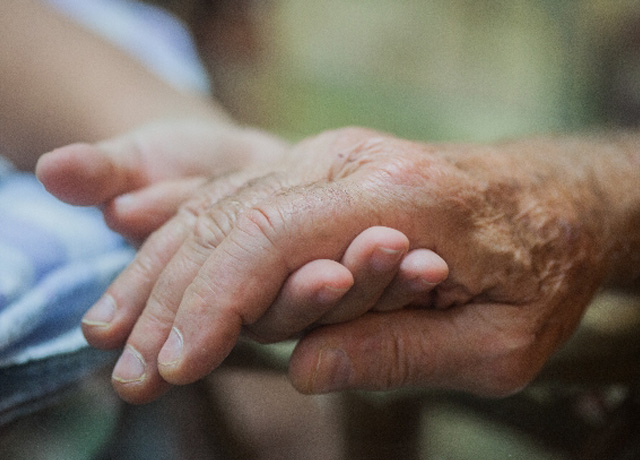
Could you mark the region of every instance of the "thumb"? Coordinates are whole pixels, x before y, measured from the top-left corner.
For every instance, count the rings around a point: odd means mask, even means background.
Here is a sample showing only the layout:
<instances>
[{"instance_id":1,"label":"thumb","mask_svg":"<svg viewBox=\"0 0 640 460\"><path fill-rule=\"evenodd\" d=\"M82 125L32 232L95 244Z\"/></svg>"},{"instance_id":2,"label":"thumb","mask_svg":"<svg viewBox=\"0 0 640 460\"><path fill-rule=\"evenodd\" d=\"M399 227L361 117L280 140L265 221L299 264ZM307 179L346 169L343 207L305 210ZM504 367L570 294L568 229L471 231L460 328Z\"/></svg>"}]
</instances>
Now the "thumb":
<instances>
[{"instance_id":1,"label":"thumb","mask_svg":"<svg viewBox=\"0 0 640 460\"><path fill-rule=\"evenodd\" d=\"M118 196L164 180L198 176L214 176L255 165L274 167L287 147L282 141L259 131L247 130L225 124L216 124L206 120L185 120L180 122L172 121L150 123L120 136L95 144L74 144L59 148L42 156L36 167L36 174L47 190L60 199L71 204L82 205L102 205Z\"/></svg>"},{"instance_id":2,"label":"thumb","mask_svg":"<svg viewBox=\"0 0 640 460\"><path fill-rule=\"evenodd\" d=\"M159 122L147 124L116 137L94 144L78 143L65 146L43 155L36 164L36 175L48 191L63 201L77 205L103 205L118 196L164 180L201 175L209 175L217 165L211 158L212 142L217 136L208 123L188 121L180 122Z\"/></svg>"},{"instance_id":3,"label":"thumb","mask_svg":"<svg viewBox=\"0 0 640 460\"><path fill-rule=\"evenodd\" d=\"M318 328L300 341L292 355L289 368L289 375L293 385L303 393L323 393L347 389L386 390L408 387L425 387L461 390L487 396L505 396L519 390L535 376L548 355L531 346L531 334L525 334L516 326L497 329L480 319L483 315L473 309L483 310L485 306L469 305L443 311L431 310L402 310L386 313L370 313L350 322ZM501 317L501 305L495 313Z\"/></svg>"},{"instance_id":4,"label":"thumb","mask_svg":"<svg viewBox=\"0 0 640 460\"><path fill-rule=\"evenodd\" d=\"M118 195L134 190L146 184L145 171L137 164L134 156L128 155L116 148L98 147L90 144L78 143L59 148L41 156L36 166L36 176L48 191L61 200L74 205L101 205Z\"/></svg>"}]
</instances>

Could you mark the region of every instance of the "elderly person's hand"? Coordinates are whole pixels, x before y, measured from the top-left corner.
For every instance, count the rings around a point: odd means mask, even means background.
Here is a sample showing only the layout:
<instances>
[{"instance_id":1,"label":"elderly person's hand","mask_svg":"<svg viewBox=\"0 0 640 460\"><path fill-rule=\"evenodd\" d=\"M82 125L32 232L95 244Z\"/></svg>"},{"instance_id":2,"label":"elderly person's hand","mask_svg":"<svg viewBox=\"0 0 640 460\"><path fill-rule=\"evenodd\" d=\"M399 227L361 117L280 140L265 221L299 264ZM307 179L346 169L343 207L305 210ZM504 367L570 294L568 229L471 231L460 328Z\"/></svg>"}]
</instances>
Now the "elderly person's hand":
<instances>
[{"instance_id":1,"label":"elderly person's hand","mask_svg":"<svg viewBox=\"0 0 640 460\"><path fill-rule=\"evenodd\" d=\"M276 168L285 144L261 132L231 127L222 133L209 123L194 121L180 123L168 121L149 125L98 145L80 144L63 147L41 158L37 170L39 178L51 192L67 202L86 205L100 205L110 226L134 241L141 241L174 214L179 204L204 182L203 174L227 175L215 184L216 199L228 198L245 186L246 182L282 168ZM448 268L445 262L431 250L419 249L410 251L407 237L395 229L374 226L365 230L351 241L339 262L331 260L313 260L293 272L285 282L276 299L250 335L261 341L282 340L316 322L333 323L354 317L371 308L391 310L410 303L421 304L429 302L428 292L447 276ZM113 299L109 294L84 320L86 336L95 345L108 348L121 346L137 316L130 310L125 318L129 325L113 321ZM160 383L151 391L142 389L129 399L136 402L151 399L168 387Z\"/></svg>"},{"instance_id":2,"label":"elderly person's hand","mask_svg":"<svg viewBox=\"0 0 640 460\"><path fill-rule=\"evenodd\" d=\"M349 136L359 137L357 133L346 133L339 137L343 147L335 150L345 160L346 176L359 177L361 186L349 189L353 208L378 203L377 218L394 217L414 245L431 248L443 256L451 268L449 279L435 288L434 305L449 309L412 309L365 315L350 322L316 329L301 340L290 361L290 377L295 387L308 394L349 389L383 390L410 386L428 386L463 390L486 396L504 396L519 390L535 376L553 351L573 332L594 291L603 283L637 282L640 275L640 141L637 135L625 133L603 137L538 139L487 146L446 146L434 147L403 144L388 138L358 144L357 140L343 150ZM286 226L300 221L285 218ZM362 172L371 166L367 179Z\"/></svg>"},{"instance_id":3,"label":"elderly person's hand","mask_svg":"<svg viewBox=\"0 0 640 460\"><path fill-rule=\"evenodd\" d=\"M196 380L221 364L243 329L264 340L278 339L312 324L352 321L318 328L302 339L292 357L290 372L294 385L306 393L347 388L386 389L409 385L434 385L499 396L517 390L533 378L554 349L572 333L590 297L603 280L613 259L610 255L619 239L620 210L637 204L637 192L630 194L633 177L622 177L618 168L583 166L574 154L590 143L524 142L491 147L422 145L363 130L351 129L328 133L298 145L284 165L239 187L237 175L207 183L172 220L150 237L131 266L114 282L100 305L110 314L85 324L85 335L96 346L111 347L128 344L114 372L114 384L124 398L137 403L155 398L169 383L182 384ZM331 311L326 305L341 301L336 295L320 309L317 299L301 316L291 300L282 302L282 287L312 261L343 261L361 232L376 226L392 227L408 237L410 249L426 248L426 259L438 252L450 266L450 276L427 297L415 295L425 283L408 283L408 277L357 293L358 300ZM602 179L611 178L611 170L621 179L615 194L602 187ZM617 253L619 260L638 249L638 237ZM313 289L303 287L293 293L306 300ZM359 316L373 306L377 311ZM416 308L397 310L407 304Z\"/></svg>"}]
</instances>

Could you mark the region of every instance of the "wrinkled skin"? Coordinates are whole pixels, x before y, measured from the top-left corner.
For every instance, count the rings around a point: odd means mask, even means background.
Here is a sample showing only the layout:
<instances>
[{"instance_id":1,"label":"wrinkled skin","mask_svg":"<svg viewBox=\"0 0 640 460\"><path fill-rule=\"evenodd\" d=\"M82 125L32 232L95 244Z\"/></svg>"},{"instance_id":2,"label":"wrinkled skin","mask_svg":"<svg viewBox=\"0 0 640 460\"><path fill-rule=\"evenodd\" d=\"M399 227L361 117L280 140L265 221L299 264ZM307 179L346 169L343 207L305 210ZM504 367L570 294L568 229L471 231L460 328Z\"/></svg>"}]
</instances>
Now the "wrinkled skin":
<instances>
[{"instance_id":1,"label":"wrinkled skin","mask_svg":"<svg viewBox=\"0 0 640 460\"><path fill-rule=\"evenodd\" d=\"M217 199L234 195L249 179L273 173L287 145L266 133L229 126L225 130L207 120L179 122L168 120L147 125L99 144L75 144L63 147L43 156L38 163L37 175L50 192L69 203L101 206L108 225L135 242L141 241L176 212L176 207L204 183L203 174L220 175L226 171L227 177L216 182ZM422 305L429 303L429 291L447 276L448 267L440 257L426 249L409 249L409 241L402 232L386 227L370 227L352 240L340 261L324 259L313 260L293 272L284 283L276 300L248 335L263 342L282 340L315 323L327 324L348 320L369 310L390 311L409 304ZM119 347L123 344L137 313L131 311L112 322L114 301L108 293L98 305L106 306L107 313L94 306L83 321L88 340L103 348ZM147 393L146 399L152 399L168 387L157 380L155 391ZM239 173L228 173L241 165ZM134 402L144 402L139 398L128 398ZM123 379L113 376L117 385Z\"/></svg>"},{"instance_id":2,"label":"wrinkled skin","mask_svg":"<svg viewBox=\"0 0 640 460\"><path fill-rule=\"evenodd\" d=\"M248 182L242 183L245 172L205 183L171 220L149 238L134 261L107 291L106 299L115 305L115 318L107 324L86 323L84 329L89 342L102 348L128 344L114 373L114 385L123 398L136 403L155 399L169 384L185 384L201 378L225 360L243 330L266 342L301 332L300 322L290 321L292 308L275 308L281 299L281 289L294 273L314 260L342 261L351 243L368 228L395 228L408 238L409 250L428 249L440 255L449 266L449 276L432 291L429 298L392 300L389 308L367 304L365 311L348 308L313 318L315 324L340 323L320 326L302 337L290 362L290 376L295 387L309 393L349 388L386 389L408 386L438 386L497 396L509 394L530 382L550 355L574 330L584 309L603 277L602 250L595 247L599 224L584 218L584 199L579 205L572 199L573 185L543 168L532 175L531 165L499 153L499 148L418 144L366 130L348 129L323 134L297 145L281 163L263 176L253 171ZM399 289L388 289L379 299L398 297ZM273 324L293 324L292 329L272 331Z\"/></svg>"}]
</instances>

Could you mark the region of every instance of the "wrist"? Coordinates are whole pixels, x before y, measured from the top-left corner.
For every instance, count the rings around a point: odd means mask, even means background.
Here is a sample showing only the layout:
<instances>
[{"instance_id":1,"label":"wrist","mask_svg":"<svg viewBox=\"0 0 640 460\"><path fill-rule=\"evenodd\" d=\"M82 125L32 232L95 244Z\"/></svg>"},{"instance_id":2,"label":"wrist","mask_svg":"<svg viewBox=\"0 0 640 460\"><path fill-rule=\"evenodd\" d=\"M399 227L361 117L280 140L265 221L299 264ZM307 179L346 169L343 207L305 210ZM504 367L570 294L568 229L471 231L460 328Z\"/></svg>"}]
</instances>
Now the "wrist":
<instances>
[{"instance_id":1,"label":"wrist","mask_svg":"<svg viewBox=\"0 0 640 460\"><path fill-rule=\"evenodd\" d=\"M623 133L610 136L605 141L601 154L595 164L592 173L596 179L600 192L607 207L605 214L609 220L610 235L607 242L610 249L608 260L609 267L607 281L612 284L620 285L640 280L640 187L640 137L636 134Z\"/></svg>"},{"instance_id":2,"label":"wrist","mask_svg":"<svg viewBox=\"0 0 640 460\"><path fill-rule=\"evenodd\" d=\"M533 140L505 145L505 156L509 157L509 169L521 172L516 175L518 182L529 185L522 189L525 195L538 191L540 196L545 196L544 201L548 212L567 222L573 240L582 240L581 248L574 257L585 257L588 262L585 269L600 273L603 280L609 283L620 283L640 278L640 195L638 185L640 181L640 144L637 135L617 135L594 136L579 138L558 138Z\"/></svg>"},{"instance_id":3,"label":"wrist","mask_svg":"<svg viewBox=\"0 0 640 460\"><path fill-rule=\"evenodd\" d=\"M537 260L548 261L549 265L537 267L540 272L548 271L549 276L559 273L579 279L593 289L604 281L619 276L613 272L615 247L623 234L620 223L621 214L615 201L611 184L595 173L599 169L592 156L594 145L588 142L560 139L536 139L486 146L465 146L465 151L454 156L456 165L486 184L486 198L497 211L511 222L519 239L531 250L534 266Z\"/></svg>"}]
</instances>

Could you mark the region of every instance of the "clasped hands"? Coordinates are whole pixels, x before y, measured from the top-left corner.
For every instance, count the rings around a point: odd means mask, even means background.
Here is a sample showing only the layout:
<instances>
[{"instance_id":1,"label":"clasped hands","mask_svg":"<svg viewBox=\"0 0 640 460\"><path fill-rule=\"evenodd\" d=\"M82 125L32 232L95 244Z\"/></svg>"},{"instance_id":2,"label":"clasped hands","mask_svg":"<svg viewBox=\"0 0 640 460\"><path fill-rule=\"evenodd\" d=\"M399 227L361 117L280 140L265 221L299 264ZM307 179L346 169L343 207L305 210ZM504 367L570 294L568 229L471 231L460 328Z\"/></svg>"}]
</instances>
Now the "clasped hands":
<instances>
[{"instance_id":1,"label":"clasped hands","mask_svg":"<svg viewBox=\"0 0 640 460\"><path fill-rule=\"evenodd\" d=\"M410 386L438 386L493 396L507 395L523 387L534 377L557 346L571 334L601 277L591 272L590 241L576 229L577 214L570 204L557 199L563 190L526 182L527 171L500 153L498 148L420 144L364 129L351 128L320 134L266 160L208 179L220 169L214 160L190 152L182 165L178 149L157 154L153 148L139 148L151 134L142 131L136 150L121 143L67 146L42 157L36 173L51 192L69 202L102 205L110 226L131 238L146 239L132 264L118 277L84 319L82 328L89 343L100 348L124 348L113 374L114 387L124 399L138 404L156 399L173 384L186 384L201 378L221 364L243 333L263 343L294 337L300 339L290 360L290 380L300 392L315 393L352 388L382 390Z\"/></svg>"}]
</instances>

